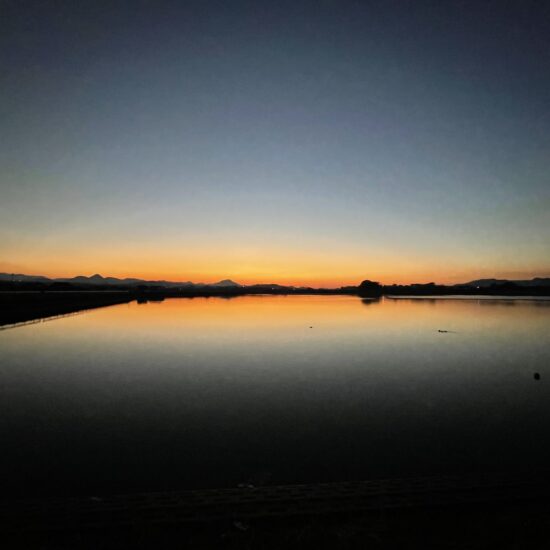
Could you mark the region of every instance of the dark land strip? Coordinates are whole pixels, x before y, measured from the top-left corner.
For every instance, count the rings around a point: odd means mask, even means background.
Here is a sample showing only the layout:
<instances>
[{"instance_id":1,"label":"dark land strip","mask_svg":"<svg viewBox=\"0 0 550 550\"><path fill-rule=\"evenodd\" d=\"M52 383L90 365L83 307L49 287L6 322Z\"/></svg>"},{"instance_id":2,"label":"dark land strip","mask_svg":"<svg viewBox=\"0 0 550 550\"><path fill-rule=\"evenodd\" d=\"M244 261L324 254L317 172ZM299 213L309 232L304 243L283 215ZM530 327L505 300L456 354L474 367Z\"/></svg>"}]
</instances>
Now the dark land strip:
<instances>
[{"instance_id":1,"label":"dark land strip","mask_svg":"<svg viewBox=\"0 0 550 550\"><path fill-rule=\"evenodd\" d=\"M131 302L136 297L126 291L90 291L54 292L0 292L0 326L12 325L38 319L60 316L84 310Z\"/></svg>"}]
</instances>

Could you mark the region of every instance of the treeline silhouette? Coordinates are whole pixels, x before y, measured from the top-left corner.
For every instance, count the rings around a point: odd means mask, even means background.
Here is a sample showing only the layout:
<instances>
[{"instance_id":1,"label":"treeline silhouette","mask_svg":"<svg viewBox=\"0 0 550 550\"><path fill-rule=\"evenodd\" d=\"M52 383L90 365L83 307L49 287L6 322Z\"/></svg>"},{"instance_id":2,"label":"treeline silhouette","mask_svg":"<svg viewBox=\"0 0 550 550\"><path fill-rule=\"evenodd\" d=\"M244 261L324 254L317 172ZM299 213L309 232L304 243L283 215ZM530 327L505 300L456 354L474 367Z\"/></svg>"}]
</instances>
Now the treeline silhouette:
<instances>
[{"instance_id":1,"label":"treeline silhouette","mask_svg":"<svg viewBox=\"0 0 550 550\"><path fill-rule=\"evenodd\" d=\"M439 296L446 295L479 295L502 296L550 296L550 285L528 286L520 285L510 281L502 283L495 283L485 287L475 287L467 285L457 285L449 286L432 283L407 285L391 285L382 287L385 295Z\"/></svg>"}]
</instances>

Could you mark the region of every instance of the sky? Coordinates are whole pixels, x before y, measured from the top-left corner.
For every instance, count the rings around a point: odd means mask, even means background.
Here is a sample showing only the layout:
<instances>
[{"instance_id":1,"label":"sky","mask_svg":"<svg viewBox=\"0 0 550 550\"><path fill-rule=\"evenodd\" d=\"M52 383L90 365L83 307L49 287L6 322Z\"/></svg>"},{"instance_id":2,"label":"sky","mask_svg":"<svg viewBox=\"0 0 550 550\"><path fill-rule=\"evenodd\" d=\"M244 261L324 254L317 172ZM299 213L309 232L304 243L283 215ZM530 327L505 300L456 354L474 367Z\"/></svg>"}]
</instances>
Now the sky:
<instances>
[{"instance_id":1,"label":"sky","mask_svg":"<svg viewBox=\"0 0 550 550\"><path fill-rule=\"evenodd\" d=\"M61 277L81 274L204 282L230 278L244 284L262 282L335 287L372 279L388 284L423 282L457 283L483 277L522 278L550 275L550 3L542 1L322 1L91 1L73 2L2 0L0 10L0 271Z\"/></svg>"}]
</instances>

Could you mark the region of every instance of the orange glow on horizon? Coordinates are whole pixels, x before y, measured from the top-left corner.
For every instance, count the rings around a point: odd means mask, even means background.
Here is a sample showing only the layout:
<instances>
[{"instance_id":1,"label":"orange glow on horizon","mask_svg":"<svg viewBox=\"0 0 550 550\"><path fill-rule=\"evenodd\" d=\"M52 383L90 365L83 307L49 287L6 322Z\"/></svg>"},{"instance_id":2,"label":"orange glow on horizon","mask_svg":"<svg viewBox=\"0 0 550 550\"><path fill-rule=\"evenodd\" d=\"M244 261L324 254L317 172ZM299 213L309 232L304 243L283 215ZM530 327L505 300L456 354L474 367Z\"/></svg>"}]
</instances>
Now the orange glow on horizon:
<instances>
[{"instance_id":1,"label":"orange glow on horizon","mask_svg":"<svg viewBox=\"0 0 550 550\"><path fill-rule=\"evenodd\" d=\"M9 249L0 261L0 272L44 276L52 278L68 278L80 275L90 276L97 273L105 277L130 278L179 282L212 283L225 279L230 279L240 284L275 284L324 288L337 288L343 286L357 286L362 280L369 279L386 285L436 282L440 284L454 284L482 278L526 279L550 276L550 269L542 264L532 265L499 257L486 258L482 263L478 258L456 253L447 257L415 253L407 250L388 251L384 248L373 248L368 253L349 248L339 247L324 251L311 251L273 246L269 248L237 246L202 247L196 244L185 248L141 246L90 246L86 248L57 244L51 247L27 246L23 254L20 248Z\"/></svg>"},{"instance_id":2,"label":"orange glow on horizon","mask_svg":"<svg viewBox=\"0 0 550 550\"><path fill-rule=\"evenodd\" d=\"M85 269L75 272L41 269L32 269L23 271L9 270L2 268L0 263L0 271L6 272L21 273L27 275L39 275L51 278L72 278L80 275L91 276L97 273L105 277L113 277L121 279L130 278L141 279L150 281L163 280L172 282L215 283L225 279L229 279L246 286L257 284L277 284L288 286L322 288L337 288L345 286L356 286L366 279L376 281L383 285L401 284L406 285L417 283L455 284L483 278L505 278L530 279L534 277L547 275L541 272L512 274L509 275L487 271L474 273L464 270L463 275L447 275L442 272L437 277L437 273L428 271L400 272L400 274L368 272L351 274L316 276L310 273L290 275L275 274L271 276L260 273L236 273L232 271L180 273L176 271L141 271L137 272L105 268L96 270L90 269Z\"/></svg>"}]
</instances>

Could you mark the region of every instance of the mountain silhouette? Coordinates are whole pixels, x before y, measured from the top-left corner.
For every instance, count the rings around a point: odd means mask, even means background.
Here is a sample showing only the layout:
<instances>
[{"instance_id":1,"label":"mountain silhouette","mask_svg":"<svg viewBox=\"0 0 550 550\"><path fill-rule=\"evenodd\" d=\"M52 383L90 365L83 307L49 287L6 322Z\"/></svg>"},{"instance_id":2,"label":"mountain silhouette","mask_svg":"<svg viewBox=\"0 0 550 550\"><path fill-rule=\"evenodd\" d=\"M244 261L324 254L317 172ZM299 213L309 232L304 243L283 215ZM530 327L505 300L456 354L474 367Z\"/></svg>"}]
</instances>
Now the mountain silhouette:
<instances>
[{"instance_id":1,"label":"mountain silhouette","mask_svg":"<svg viewBox=\"0 0 550 550\"><path fill-rule=\"evenodd\" d=\"M218 287L235 288L243 286L229 279L225 279L215 283L206 284L204 283L194 283L190 281L180 282L161 280L148 280L133 278L127 278L121 279L113 277L105 277L97 273L91 276L80 275L70 278L49 278L41 276L18 274L0 273L0 281L19 282L62 283L85 284L107 286L111 285L124 286L139 286L143 285L152 286L158 286L170 288L179 287L193 288L212 287Z\"/></svg>"},{"instance_id":2,"label":"mountain silhouette","mask_svg":"<svg viewBox=\"0 0 550 550\"><path fill-rule=\"evenodd\" d=\"M221 287L239 287L243 286L229 279L225 279L215 283L208 286Z\"/></svg>"},{"instance_id":3,"label":"mountain silhouette","mask_svg":"<svg viewBox=\"0 0 550 550\"><path fill-rule=\"evenodd\" d=\"M186 290L215 288L222 289L244 289L274 291L286 289L305 290L305 287L284 286L276 284L256 284L244 286L230 279L225 279L212 283L200 283L159 280L149 280L133 278L127 278L105 277L98 273L89 276L81 275L70 278L50 278L38 275L32 275L5 273L0 273L0 282L15 283L38 283L46 285L74 284L84 286L89 285L95 287L126 287L130 289L140 287L155 287ZM358 288L363 295L379 295L384 291L398 292L399 288L414 292L421 290L424 295L427 291L434 292L438 289L453 289L457 291L463 289L469 292L479 292L486 289L494 291L503 290L506 285L514 288L521 287L525 293L528 289L546 288L550 286L550 278L537 277L529 280L512 280L491 278L474 280L469 282L448 286L433 283L405 285L389 285L384 286L374 281L365 280L357 287L342 287L342 291L349 291Z\"/></svg>"}]
</instances>

